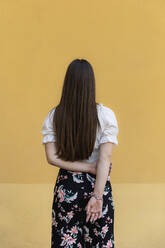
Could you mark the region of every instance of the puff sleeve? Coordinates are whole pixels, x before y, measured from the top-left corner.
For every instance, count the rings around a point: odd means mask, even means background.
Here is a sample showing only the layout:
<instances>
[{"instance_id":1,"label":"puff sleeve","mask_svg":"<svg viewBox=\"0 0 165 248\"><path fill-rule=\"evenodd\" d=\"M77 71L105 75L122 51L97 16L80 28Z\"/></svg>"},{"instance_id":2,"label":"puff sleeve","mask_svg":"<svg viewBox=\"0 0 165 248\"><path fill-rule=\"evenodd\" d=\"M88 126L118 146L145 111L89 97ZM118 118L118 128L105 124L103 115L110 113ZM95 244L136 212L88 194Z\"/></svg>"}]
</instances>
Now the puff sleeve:
<instances>
[{"instance_id":1,"label":"puff sleeve","mask_svg":"<svg viewBox=\"0 0 165 248\"><path fill-rule=\"evenodd\" d=\"M112 142L116 147L118 144L118 140L117 136L119 132L118 124L117 121L116 116L113 110L105 106L103 106L102 115L102 130L99 144L109 142Z\"/></svg>"},{"instance_id":2,"label":"puff sleeve","mask_svg":"<svg viewBox=\"0 0 165 248\"><path fill-rule=\"evenodd\" d=\"M48 112L48 114L43 122L42 126L41 131L43 137L42 142L42 144L44 144L48 142L55 142L56 140L55 133L53 129L53 116L55 109L54 107L53 109Z\"/></svg>"}]
</instances>

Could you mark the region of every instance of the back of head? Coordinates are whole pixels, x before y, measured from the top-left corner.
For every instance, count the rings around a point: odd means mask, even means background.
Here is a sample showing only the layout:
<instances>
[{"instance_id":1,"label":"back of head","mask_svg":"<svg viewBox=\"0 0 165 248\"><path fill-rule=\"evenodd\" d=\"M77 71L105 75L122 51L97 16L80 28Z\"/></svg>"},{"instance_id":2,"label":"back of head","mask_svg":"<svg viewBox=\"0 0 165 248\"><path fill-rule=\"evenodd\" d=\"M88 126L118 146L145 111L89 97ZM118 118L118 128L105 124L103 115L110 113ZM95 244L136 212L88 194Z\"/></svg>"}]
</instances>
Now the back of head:
<instances>
[{"instance_id":1,"label":"back of head","mask_svg":"<svg viewBox=\"0 0 165 248\"><path fill-rule=\"evenodd\" d=\"M83 59L74 59L69 65L66 72L60 102L56 107L54 114L53 123L54 129L56 133L56 139L57 155L64 160L73 161L87 159L91 154L93 150L96 137L97 123L99 126L99 122L97 114L97 108L95 98L95 78L93 69L91 65L87 60Z\"/></svg>"}]
</instances>

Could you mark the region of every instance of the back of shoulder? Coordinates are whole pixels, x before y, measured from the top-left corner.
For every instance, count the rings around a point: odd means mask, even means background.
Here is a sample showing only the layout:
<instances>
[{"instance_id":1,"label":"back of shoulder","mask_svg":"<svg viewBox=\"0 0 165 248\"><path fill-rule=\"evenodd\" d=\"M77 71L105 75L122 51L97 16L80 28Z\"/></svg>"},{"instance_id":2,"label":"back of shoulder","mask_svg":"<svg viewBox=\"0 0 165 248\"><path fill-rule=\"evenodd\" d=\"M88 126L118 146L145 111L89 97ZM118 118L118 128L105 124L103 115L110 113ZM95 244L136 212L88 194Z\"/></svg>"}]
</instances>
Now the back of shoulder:
<instances>
[{"instance_id":1,"label":"back of shoulder","mask_svg":"<svg viewBox=\"0 0 165 248\"><path fill-rule=\"evenodd\" d=\"M52 110L51 108L47 114L46 119L48 119L50 121L54 120L53 119L54 112L56 108L57 107L53 107Z\"/></svg>"},{"instance_id":2,"label":"back of shoulder","mask_svg":"<svg viewBox=\"0 0 165 248\"><path fill-rule=\"evenodd\" d=\"M99 114L101 118L103 123L105 124L110 123L118 126L118 125L115 113L112 109L106 106L101 103L99 105Z\"/></svg>"},{"instance_id":3,"label":"back of shoulder","mask_svg":"<svg viewBox=\"0 0 165 248\"><path fill-rule=\"evenodd\" d=\"M53 115L56 108L57 107L54 107L50 110L49 111L48 113L51 117Z\"/></svg>"},{"instance_id":4,"label":"back of shoulder","mask_svg":"<svg viewBox=\"0 0 165 248\"><path fill-rule=\"evenodd\" d=\"M42 130L44 130L46 127L54 125L53 124L53 120L54 112L56 108L55 106L54 108L50 109L47 114L43 122L42 126Z\"/></svg>"}]
</instances>

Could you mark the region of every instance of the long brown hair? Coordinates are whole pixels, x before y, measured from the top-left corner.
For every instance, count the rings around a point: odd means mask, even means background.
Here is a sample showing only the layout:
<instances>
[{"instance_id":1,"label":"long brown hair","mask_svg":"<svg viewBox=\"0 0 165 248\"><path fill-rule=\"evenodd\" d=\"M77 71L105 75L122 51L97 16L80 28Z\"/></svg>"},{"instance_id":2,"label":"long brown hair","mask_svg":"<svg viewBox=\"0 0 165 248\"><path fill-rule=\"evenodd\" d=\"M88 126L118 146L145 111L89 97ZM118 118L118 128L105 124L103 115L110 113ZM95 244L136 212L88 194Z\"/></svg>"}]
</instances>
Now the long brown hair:
<instances>
[{"instance_id":1,"label":"long brown hair","mask_svg":"<svg viewBox=\"0 0 165 248\"><path fill-rule=\"evenodd\" d=\"M74 161L88 159L91 154L93 150L96 138L97 124L100 125L97 113L97 106L95 100L95 78L93 69L91 65L87 60L83 59L74 59L69 65L66 72L64 80L61 99L59 105L57 105L54 112L53 121L53 127L56 134L56 143L57 153L58 157L64 160L69 161Z\"/></svg>"}]
</instances>

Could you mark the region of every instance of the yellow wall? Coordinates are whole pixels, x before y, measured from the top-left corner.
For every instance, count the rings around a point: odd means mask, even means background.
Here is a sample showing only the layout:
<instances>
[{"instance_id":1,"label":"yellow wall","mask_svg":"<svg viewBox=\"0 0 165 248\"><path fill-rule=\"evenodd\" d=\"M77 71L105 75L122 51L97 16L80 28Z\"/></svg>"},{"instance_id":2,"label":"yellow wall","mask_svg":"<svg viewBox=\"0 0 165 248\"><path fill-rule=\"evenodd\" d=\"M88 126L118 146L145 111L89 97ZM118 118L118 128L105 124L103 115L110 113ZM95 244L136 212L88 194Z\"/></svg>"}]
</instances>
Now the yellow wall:
<instances>
[{"instance_id":1,"label":"yellow wall","mask_svg":"<svg viewBox=\"0 0 165 248\"><path fill-rule=\"evenodd\" d=\"M58 169L47 164L42 144L41 125L48 111L59 102L65 72L68 65L74 58L85 58L91 62L95 72L97 101L101 102L110 107L115 111L119 126L119 146L114 149L112 163L111 180L115 202L115 236L116 248L135 248L139 246L143 248L161 248L165 246L163 231L165 227L165 191L164 130L165 122L164 111L165 69L165 31L165 2L161 0L124 0L106 1L91 0L77 1L73 0L67 1L29 0L15 1L8 0L0 2L0 25L1 29L0 50L0 69L1 93L0 97L1 111L1 128L0 219L0 243L3 248L38 248L50 248L50 224L52 192Z\"/></svg>"}]
</instances>

